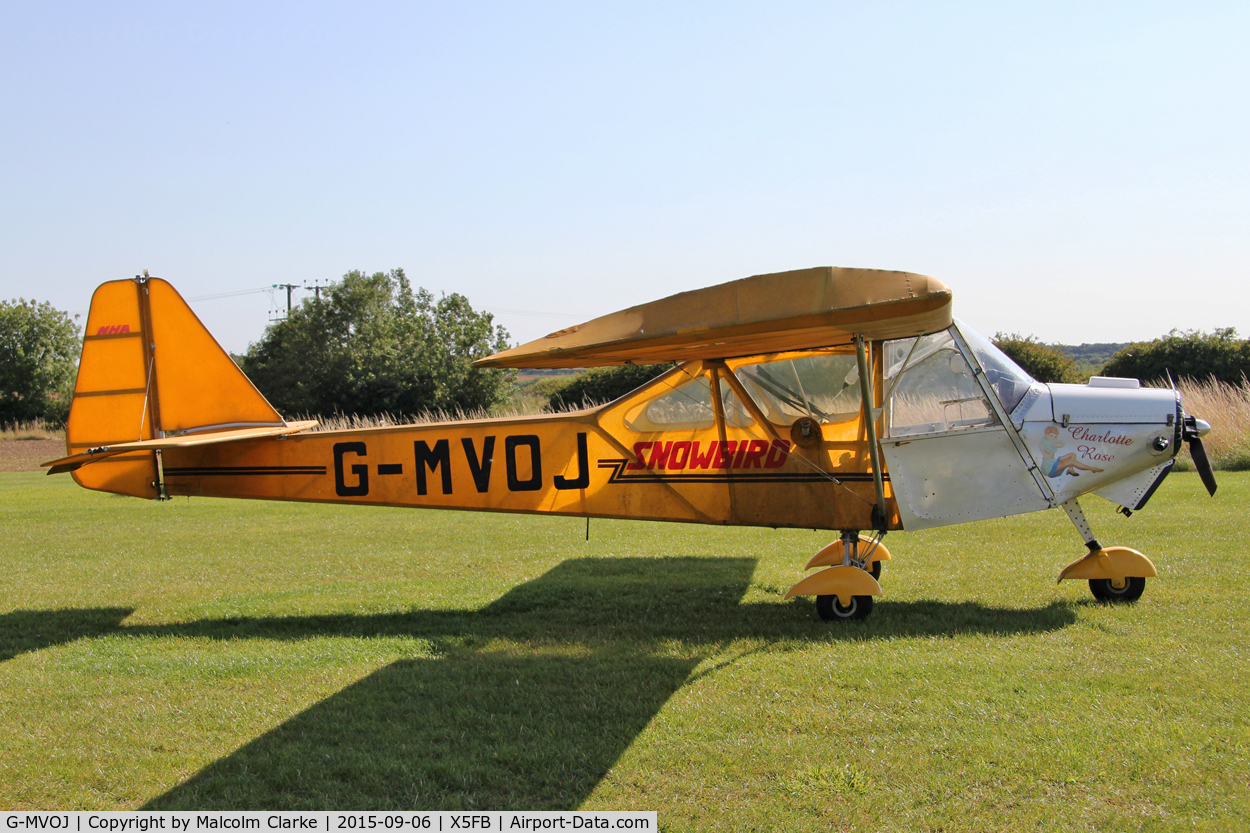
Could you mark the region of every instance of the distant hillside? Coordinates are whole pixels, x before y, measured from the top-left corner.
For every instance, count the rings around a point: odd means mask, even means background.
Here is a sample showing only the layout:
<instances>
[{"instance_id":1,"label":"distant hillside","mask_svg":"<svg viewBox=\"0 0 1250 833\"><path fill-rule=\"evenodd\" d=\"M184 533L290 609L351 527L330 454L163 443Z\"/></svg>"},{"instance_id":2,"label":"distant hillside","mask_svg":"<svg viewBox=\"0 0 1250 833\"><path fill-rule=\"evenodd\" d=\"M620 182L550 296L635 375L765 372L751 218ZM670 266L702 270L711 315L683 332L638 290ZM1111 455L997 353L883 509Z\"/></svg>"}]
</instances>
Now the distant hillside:
<instances>
[{"instance_id":1,"label":"distant hillside","mask_svg":"<svg viewBox=\"0 0 1250 833\"><path fill-rule=\"evenodd\" d=\"M1079 362L1096 362L1104 364L1118 351L1129 345L1125 343L1086 343L1078 345L1056 345Z\"/></svg>"},{"instance_id":2,"label":"distant hillside","mask_svg":"<svg viewBox=\"0 0 1250 833\"><path fill-rule=\"evenodd\" d=\"M516 380L518 384L523 385L530 384L545 379L572 376L585 372L585 368L574 368L566 369L560 368L558 369L524 369L519 371Z\"/></svg>"},{"instance_id":3,"label":"distant hillside","mask_svg":"<svg viewBox=\"0 0 1250 833\"><path fill-rule=\"evenodd\" d=\"M1075 359L1077 369L1082 376L1098 375L1114 354L1130 343L1085 343L1078 345L1054 345Z\"/></svg>"}]
</instances>

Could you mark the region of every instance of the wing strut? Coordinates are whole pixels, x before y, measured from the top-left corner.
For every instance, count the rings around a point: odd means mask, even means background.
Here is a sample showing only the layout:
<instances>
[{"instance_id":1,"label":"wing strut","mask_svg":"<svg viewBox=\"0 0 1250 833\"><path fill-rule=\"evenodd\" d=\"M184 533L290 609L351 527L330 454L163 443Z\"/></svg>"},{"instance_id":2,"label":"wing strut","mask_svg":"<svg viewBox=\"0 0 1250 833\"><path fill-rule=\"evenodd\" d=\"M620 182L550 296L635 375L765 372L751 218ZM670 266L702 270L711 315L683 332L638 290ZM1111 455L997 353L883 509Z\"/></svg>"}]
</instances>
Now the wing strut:
<instances>
[{"instance_id":1,"label":"wing strut","mask_svg":"<svg viewBox=\"0 0 1250 833\"><path fill-rule=\"evenodd\" d=\"M723 360L711 360L705 363L718 372L718 379L723 379L742 403L754 420L776 441L781 441L781 437L772 423L763 413L757 404L743 387L733 372L728 369Z\"/></svg>"},{"instance_id":2,"label":"wing strut","mask_svg":"<svg viewBox=\"0 0 1250 833\"><path fill-rule=\"evenodd\" d=\"M876 529L883 532L886 530L886 507L881 459L876 433L872 382L863 334L856 334L855 337L863 411L870 454L877 501L873 511L873 519Z\"/></svg>"}]
</instances>

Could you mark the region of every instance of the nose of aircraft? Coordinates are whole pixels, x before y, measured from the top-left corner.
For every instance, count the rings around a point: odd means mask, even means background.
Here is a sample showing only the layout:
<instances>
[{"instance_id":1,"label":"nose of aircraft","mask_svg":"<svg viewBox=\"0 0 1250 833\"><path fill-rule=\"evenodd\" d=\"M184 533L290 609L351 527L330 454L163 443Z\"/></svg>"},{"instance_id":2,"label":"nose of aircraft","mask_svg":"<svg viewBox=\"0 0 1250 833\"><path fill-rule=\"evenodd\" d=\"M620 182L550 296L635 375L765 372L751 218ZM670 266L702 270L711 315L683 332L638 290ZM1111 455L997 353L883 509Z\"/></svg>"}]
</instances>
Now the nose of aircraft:
<instances>
[{"instance_id":1,"label":"nose of aircraft","mask_svg":"<svg viewBox=\"0 0 1250 833\"><path fill-rule=\"evenodd\" d=\"M1205 451L1201 438L1209 432L1211 427L1209 423L1192 415L1185 415L1182 424L1182 439L1188 442L1191 456L1209 495L1214 496L1217 485L1210 462Z\"/></svg>"}]
</instances>

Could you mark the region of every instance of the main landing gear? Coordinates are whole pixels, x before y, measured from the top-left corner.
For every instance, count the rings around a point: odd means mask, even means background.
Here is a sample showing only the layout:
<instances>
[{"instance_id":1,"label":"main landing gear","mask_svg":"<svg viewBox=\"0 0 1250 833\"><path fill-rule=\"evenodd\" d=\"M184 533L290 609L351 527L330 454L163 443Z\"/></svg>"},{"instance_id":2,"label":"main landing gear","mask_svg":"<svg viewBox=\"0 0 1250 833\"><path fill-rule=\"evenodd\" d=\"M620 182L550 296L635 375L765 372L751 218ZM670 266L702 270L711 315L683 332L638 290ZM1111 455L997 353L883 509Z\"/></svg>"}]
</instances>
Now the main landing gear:
<instances>
[{"instance_id":1,"label":"main landing gear","mask_svg":"<svg viewBox=\"0 0 1250 833\"><path fill-rule=\"evenodd\" d=\"M1146 577L1129 576L1117 579L1113 578L1088 579L1090 591L1098 600L1113 602L1129 602L1138 600L1145 589Z\"/></svg>"},{"instance_id":2,"label":"main landing gear","mask_svg":"<svg viewBox=\"0 0 1250 833\"><path fill-rule=\"evenodd\" d=\"M838 621L860 619L865 619L870 615L873 605L873 596L869 595L852 596L850 606L843 606L836 595L817 595L816 600L816 609L821 619L825 621Z\"/></svg>"},{"instance_id":3,"label":"main landing gear","mask_svg":"<svg viewBox=\"0 0 1250 833\"><path fill-rule=\"evenodd\" d=\"M1102 547L1095 537L1077 501L1073 499L1061 505L1085 540L1090 553L1068 565L1060 574L1058 581L1069 579L1086 579L1094 597L1100 601L1119 603L1134 602L1140 598L1145 588L1146 578L1158 576L1156 566L1142 553L1126 547Z\"/></svg>"},{"instance_id":4,"label":"main landing gear","mask_svg":"<svg viewBox=\"0 0 1250 833\"><path fill-rule=\"evenodd\" d=\"M863 620L871 614L875 597L883 594L878 581L883 561L893 558L879 539L860 535L856 530L844 530L840 539L821 549L806 565L806 569L825 568L805 578L789 590L785 597L815 596L817 613L825 621ZM1125 547L1103 547L1095 537L1077 501L1073 499L1061 505L1086 542L1089 553L1071 563L1060 573L1059 581L1070 579L1087 580L1092 595L1100 601L1112 603L1135 602L1143 594L1147 578L1157 576L1158 572L1151 560L1138 551Z\"/></svg>"},{"instance_id":5,"label":"main landing gear","mask_svg":"<svg viewBox=\"0 0 1250 833\"><path fill-rule=\"evenodd\" d=\"M845 530L840 540L825 547L808 562L806 569L821 567L827 568L802 580L787 593L786 598L797 596L815 595L818 615L825 621L840 621L866 618L872 611L873 597L883 594L878 581L882 561L891 559L888 549L879 541L862 536L857 531Z\"/></svg>"}]
</instances>

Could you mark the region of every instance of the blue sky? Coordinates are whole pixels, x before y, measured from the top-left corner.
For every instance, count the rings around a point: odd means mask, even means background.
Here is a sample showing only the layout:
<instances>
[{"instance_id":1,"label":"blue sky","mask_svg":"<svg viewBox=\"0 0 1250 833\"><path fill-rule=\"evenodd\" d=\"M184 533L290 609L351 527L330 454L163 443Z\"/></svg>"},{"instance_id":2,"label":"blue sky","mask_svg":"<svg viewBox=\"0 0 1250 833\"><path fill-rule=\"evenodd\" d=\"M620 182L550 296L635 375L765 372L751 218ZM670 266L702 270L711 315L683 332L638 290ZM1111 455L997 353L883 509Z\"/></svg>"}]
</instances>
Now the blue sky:
<instances>
[{"instance_id":1,"label":"blue sky","mask_svg":"<svg viewBox=\"0 0 1250 833\"><path fill-rule=\"evenodd\" d=\"M181 290L226 348L239 351L262 334L271 306L265 293L205 297L403 266L416 285L468 295L522 341L636 303L757 273L824 265L901 269L933 275L953 287L957 314L982 332L1013 331L1061 342L1148 340L1171 329L1233 326L1250 335L1250 8L1249 4L593 3L6 3L0 35L0 253L0 297L30 296L82 313L96 284L149 269Z\"/></svg>"}]
</instances>

